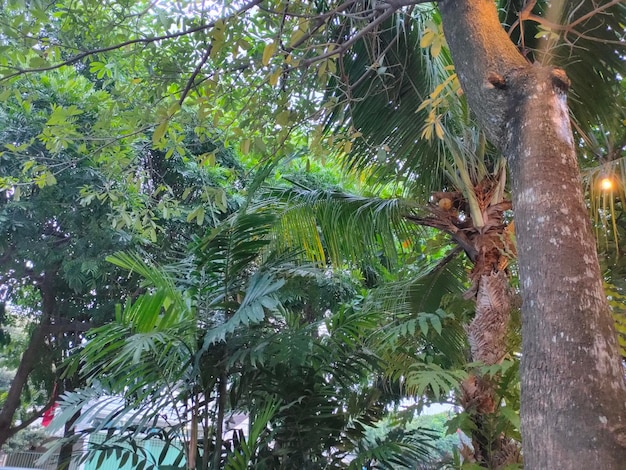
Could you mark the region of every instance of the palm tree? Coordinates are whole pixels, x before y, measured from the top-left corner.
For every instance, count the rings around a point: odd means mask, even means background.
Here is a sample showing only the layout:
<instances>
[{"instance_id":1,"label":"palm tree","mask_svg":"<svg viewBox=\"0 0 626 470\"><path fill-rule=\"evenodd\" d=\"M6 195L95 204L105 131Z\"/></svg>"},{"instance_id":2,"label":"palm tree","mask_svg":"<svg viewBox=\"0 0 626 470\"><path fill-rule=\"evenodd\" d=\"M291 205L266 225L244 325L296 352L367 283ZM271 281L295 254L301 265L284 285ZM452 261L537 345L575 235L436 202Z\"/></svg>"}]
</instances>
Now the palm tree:
<instances>
[{"instance_id":1,"label":"palm tree","mask_svg":"<svg viewBox=\"0 0 626 470\"><path fill-rule=\"evenodd\" d=\"M404 20L388 23L370 44L365 40L355 45L353 54L346 55L343 66L348 81L339 85L336 92L338 98L349 94L352 100L347 108L338 108L329 116L328 129L344 124L357 129L364 137L355 141L352 152L345 156L347 168L366 173L370 179L383 184L398 180L405 196L403 200L370 200L346 196L299 192L303 202L297 202L283 219L283 224L293 223L303 229L313 225L300 219L304 214L303 204L318 205L318 210L308 214L314 216L334 262L362 258L376 251L376 241L383 246L390 260L396 242L417 236L406 228L406 222L438 229L448 234L453 242L465 252L473 267L470 274L471 286L464 295L475 300L476 311L467 328L472 360L488 365L498 365L508 354L506 338L513 292L509 285L508 265L514 254L512 227L504 214L512 208L505 196L506 171L504 160L489 147L484 136L473 129L466 105L459 97L458 83L451 69L451 60L445 48L435 55L420 52L415 46L426 31L440 38L441 32L437 22L430 19L410 28ZM459 399L476 423L473 460L493 466L519 461L519 448L504 436L488 439L493 433L486 429L484 416L494 414L499 406L495 380L483 378L476 372L464 381ZM385 50L385 60L392 64L401 64L402 72L388 78L378 74L362 75L367 62L377 59L367 54L373 50ZM422 139L416 140L404 121L415 122L415 111L424 121ZM304 246L320 246L321 241L301 240ZM438 133L443 140L443 145L433 140ZM429 192L431 196L428 203L420 202ZM437 166L445 168L445 172L436 171Z\"/></svg>"},{"instance_id":2,"label":"palm tree","mask_svg":"<svg viewBox=\"0 0 626 470\"><path fill-rule=\"evenodd\" d=\"M485 154L483 141L466 130L475 126L451 69L451 60L442 35L440 17L427 7L416 6L412 11L413 15L398 15L358 42L341 59L342 74L332 80L329 92L339 104L329 115L326 128L333 131L341 128L353 135L358 135L345 159L347 169L366 172L370 179L381 182L400 181L414 199L432 193L428 215L414 216L407 212L409 220L446 231L464 250L473 264L471 273L472 287L467 294L476 300L476 315L467 328L473 359L496 365L505 355L504 341L511 302L507 265L514 254L512 226L503 214L511 208L511 202L504 199L505 169L500 156L491 149ZM555 21L548 27L539 14L546 12L547 2L501 2L502 17L512 24L510 34L528 58L565 67L580 98L587 92L597 97L592 106L582 105L582 99L572 105L577 131L586 142L597 121L617 128L615 107L607 105L624 94L610 77L623 68L623 61L606 44L619 44L613 31L620 31L618 15L594 14L592 2L584 2L572 9L562 9L558 14L573 24L585 21L589 29L598 33L592 37L568 27L557 28ZM473 377L464 384L461 401L485 414L493 412L495 406L493 386L479 377ZM474 439L474 459L494 468L519 458L519 450L505 441L500 444L482 443ZM448 168L448 180L444 181L436 168ZM422 122L422 140L415 137L416 121L418 127ZM588 73L590 63L594 63L596 73ZM607 58L598 64L598 55ZM516 23L516 10L521 11Z\"/></svg>"},{"instance_id":3,"label":"palm tree","mask_svg":"<svg viewBox=\"0 0 626 470\"><path fill-rule=\"evenodd\" d=\"M244 214L233 217L196 244L195 254L167 267L153 265L140 256L120 253L108 259L114 264L141 275L145 282L146 292L127 302L114 322L92 331L89 341L69 370L77 369L92 387L66 396L65 412L60 421L101 394L122 394L126 403L94 431L113 426L123 434L132 426L134 430L130 436L143 431L158 418L161 409L167 407L175 411L179 423L190 423L188 435L184 427L179 429L186 444L184 449L188 468L218 468L222 459L224 424L227 411L229 379L233 367L227 359L237 345L226 341L227 337L243 327L260 323L267 313L275 312L279 304L274 295L285 283L275 275L276 259L263 257L262 253L269 243L267 233L275 218L269 214ZM78 422L93 418L87 412Z\"/></svg>"},{"instance_id":4,"label":"palm tree","mask_svg":"<svg viewBox=\"0 0 626 470\"><path fill-rule=\"evenodd\" d=\"M378 349L384 351L391 375L406 376L413 366L429 368L418 356L424 339L413 335L414 344L407 346L405 340L411 325L432 323L441 330L442 320L435 314L445 293L451 291L473 300L476 311L466 327L471 360L487 366L500 365L509 355L511 345L507 338L513 291L509 286L508 263L514 256L513 241L508 223L503 214L510 209L510 201L504 199L504 167L497 167L495 174L488 171L485 163L474 155L456 159L449 167L448 178L452 190L435 192L431 202L421 207L412 200L365 197L330 191L308 191L302 187L283 191L279 194L287 201L281 221L280 234L292 243L298 239L302 246L310 247L311 259L322 259L327 252L335 266L374 260L382 252L390 269L403 269L396 264L403 258L399 251L403 241L417 239L424 236L423 226L435 228L449 235L451 243L457 245L424 277L414 271L408 281L393 282L372 293L372 308L389 315L384 321L386 331L375 339ZM417 375L404 385L413 391L437 388L434 398L439 398L454 387L460 387L459 402L474 421L473 459L490 465L512 463L519 460L519 447L506 436L495 434L491 428L500 406L501 397L498 393L498 373L489 377L476 368L470 376L458 372L468 365L462 351L466 344L464 338L446 344L438 343L438 336L427 341L448 358L442 365L444 369L430 370L437 378L430 382L427 375ZM462 266L454 261L463 250L472 265L469 288L458 281L463 275ZM447 320L445 334L457 339L459 322ZM315 251L328 245L328 250ZM471 170L466 162L474 162ZM401 359L400 346L405 357ZM427 334L427 326L421 332Z\"/></svg>"},{"instance_id":5,"label":"palm tree","mask_svg":"<svg viewBox=\"0 0 626 470\"><path fill-rule=\"evenodd\" d=\"M360 459L376 458L380 462L411 462L427 457L431 436L425 431L391 434L388 438L365 444L365 430L381 418L390 399L370 377L381 374L378 358L367 348L364 339L381 324L376 312L363 313L357 303L342 309L333 304L333 313L325 317L321 308L312 316L302 314L295 299L285 294L294 280L311 283L317 270L291 263L292 256L274 244L276 217L264 204L257 212L238 213L195 243L191 254L167 267L154 264L139 255L119 253L109 258L112 263L140 275L147 291L126 303L114 322L92 331L88 342L67 373L78 371L90 386L64 396L57 426L96 400L96 408L111 402L111 396L122 396L125 402L86 433L109 431L108 438L85 457L112 455L132 457L141 468L167 464L168 452L181 446L188 469L229 468L323 468L329 461L340 467L345 456L360 452ZM232 411L246 412L252 421L248 435L239 432L224 440L226 418ZM158 458L139 450L138 443L150 428L149 436L159 436L166 444ZM175 423L163 429L159 419L165 408L176 415ZM87 423L94 415L86 411L74 424Z\"/></svg>"}]
</instances>

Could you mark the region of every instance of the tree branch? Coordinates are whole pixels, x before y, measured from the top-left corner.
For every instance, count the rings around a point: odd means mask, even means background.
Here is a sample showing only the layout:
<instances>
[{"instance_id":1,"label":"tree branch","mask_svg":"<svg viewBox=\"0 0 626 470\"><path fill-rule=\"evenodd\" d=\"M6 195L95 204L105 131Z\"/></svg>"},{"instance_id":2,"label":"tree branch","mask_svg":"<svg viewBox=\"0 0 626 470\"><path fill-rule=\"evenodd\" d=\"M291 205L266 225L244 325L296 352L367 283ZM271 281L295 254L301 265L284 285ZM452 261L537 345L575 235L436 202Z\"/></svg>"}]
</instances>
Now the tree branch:
<instances>
[{"instance_id":1,"label":"tree branch","mask_svg":"<svg viewBox=\"0 0 626 470\"><path fill-rule=\"evenodd\" d=\"M212 50L212 43L206 48L204 53L200 61L194 70L192 74L188 80L179 100L179 104L182 105L186 97L191 90L194 85L195 80L204 65L205 65L209 58Z\"/></svg>"},{"instance_id":2,"label":"tree branch","mask_svg":"<svg viewBox=\"0 0 626 470\"><path fill-rule=\"evenodd\" d=\"M415 224L435 228L444 232L451 236L454 242L464 250L472 262L476 260L479 253L465 233L449 221L444 221L439 218L431 217L418 217L411 215L404 215L405 219Z\"/></svg>"},{"instance_id":3,"label":"tree branch","mask_svg":"<svg viewBox=\"0 0 626 470\"><path fill-rule=\"evenodd\" d=\"M21 421L20 424L10 427L7 431L9 439L18 432L27 427L38 419L48 410L53 407L58 397L58 393L53 393L49 398L47 403L40 409L34 411L30 417L26 419Z\"/></svg>"},{"instance_id":4,"label":"tree branch","mask_svg":"<svg viewBox=\"0 0 626 470\"><path fill-rule=\"evenodd\" d=\"M607 44L624 45L623 41L615 40L599 39L580 32L575 29L576 26L590 19L594 16L603 12L613 6L622 3L624 0L613 0L596 8L577 19L567 24L561 24L551 21L544 17L532 13L532 9L536 3L536 0L531 0L519 14L519 19L512 25L511 30L519 23L520 25L520 33L523 46L523 21L527 20L531 20L552 30L557 31L562 31L564 34L564 39L570 44L572 43L567 39L567 35L571 34L583 39Z\"/></svg>"}]
</instances>

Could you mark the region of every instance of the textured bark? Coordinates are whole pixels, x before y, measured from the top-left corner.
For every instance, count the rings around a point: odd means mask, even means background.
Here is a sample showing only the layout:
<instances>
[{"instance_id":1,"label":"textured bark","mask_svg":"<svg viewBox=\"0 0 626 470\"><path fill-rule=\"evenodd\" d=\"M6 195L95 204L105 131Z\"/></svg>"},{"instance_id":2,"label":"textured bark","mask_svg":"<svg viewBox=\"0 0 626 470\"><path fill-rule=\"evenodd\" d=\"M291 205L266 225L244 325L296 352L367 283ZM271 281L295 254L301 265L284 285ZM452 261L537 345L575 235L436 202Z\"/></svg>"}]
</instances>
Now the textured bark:
<instances>
[{"instance_id":1,"label":"textured bark","mask_svg":"<svg viewBox=\"0 0 626 470\"><path fill-rule=\"evenodd\" d=\"M214 468L220 468L223 442L224 422L227 403L227 375L223 372L219 378L217 400L217 411L215 429Z\"/></svg>"},{"instance_id":2,"label":"textured bark","mask_svg":"<svg viewBox=\"0 0 626 470\"><path fill-rule=\"evenodd\" d=\"M507 149L514 178L513 187L523 304L522 419L528 468L545 468L545 462L552 468L624 468L626 461L626 395L623 370L611 315L603 289L594 240L583 195L560 72L535 68L516 84L518 99L509 127L510 143Z\"/></svg>"},{"instance_id":3,"label":"textured bark","mask_svg":"<svg viewBox=\"0 0 626 470\"><path fill-rule=\"evenodd\" d=\"M565 96L568 80L563 71L527 64L499 24L494 2L490 0L443 0L440 5L446 37L453 56L460 81L471 107L493 142L502 150L509 162L511 171L522 297L522 432L525 469L623 468L626 461L626 388L611 315L603 292L595 245L582 193Z\"/></svg>"},{"instance_id":4,"label":"textured bark","mask_svg":"<svg viewBox=\"0 0 626 470\"><path fill-rule=\"evenodd\" d=\"M509 259L515 256L510 228L504 220L503 213L511 208L511 202L504 200L492 202L494 193L499 191L501 180L500 175L493 175L480 181L471 182L475 186L465 189L474 193L480 215L481 225L474 222L474 214L462 192L436 192L432 194L432 202L428 207L429 215L425 217L408 216L407 219L417 224L433 227L446 232L466 253L473 265L470 275L472 286L465 296L474 300L476 305L475 315L466 329L471 350L471 360L488 365L498 364L506 357L507 347L505 339L508 330L513 292L509 285L507 267ZM520 462L520 447L518 442L495 430L500 404L497 392L497 377L487 377L476 373L470 376L462 383L458 401L475 425L471 435L472 447L465 446L461 451L466 461L479 463L487 468L498 469Z\"/></svg>"},{"instance_id":5,"label":"textured bark","mask_svg":"<svg viewBox=\"0 0 626 470\"><path fill-rule=\"evenodd\" d=\"M76 432L74 426L81 414L79 410L65 423L64 430L64 439L66 440L61 447L59 453L56 470L68 470L71 466L74 448L76 441ZM65 391L75 389L71 384ZM71 381L68 381L69 384Z\"/></svg>"},{"instance_id":6,"label":"textured bark","mask_svg":"<svg viewBox=\"0 0 626 470\"><path fill-rule=\"evenodd\" d=\"M452 54L457 75L472 110L491 141L501 147L504 141L504 126L508 112L508 96L499 89L506 86L507 77L518 69L525 69L529 65L511 41L499 22L494 2L490 0L444 0L439 2L445 35Z\"/></svg>"},{"instance_id":7,"label":"textured bark","mask_svg":"<svg viewBox=\"0 0 626 470\"><path fill-rule=\"evenodd\" d=\"M507 251L505 227L502 223L500 210L499 214L500 223L486 233L478 233L472 240L479 255L475 261L475 265L471 274L475 285L473 290L476 309L474 317L466 329L470 346L472 360L489 365L500 364L507 352L505 339L508 329L510 317L512 292L505 264L499 261ZM464 448L464 456L467 460L476 462L490 469L498 469L520 462L520 452L519 443L496 431L494 424L500 408L500 403L497 393L497 377L486 377L478 375L471 375L463 382L459 401L475 426L472 435L473 452Z\"/></svg>"}]
</instances>

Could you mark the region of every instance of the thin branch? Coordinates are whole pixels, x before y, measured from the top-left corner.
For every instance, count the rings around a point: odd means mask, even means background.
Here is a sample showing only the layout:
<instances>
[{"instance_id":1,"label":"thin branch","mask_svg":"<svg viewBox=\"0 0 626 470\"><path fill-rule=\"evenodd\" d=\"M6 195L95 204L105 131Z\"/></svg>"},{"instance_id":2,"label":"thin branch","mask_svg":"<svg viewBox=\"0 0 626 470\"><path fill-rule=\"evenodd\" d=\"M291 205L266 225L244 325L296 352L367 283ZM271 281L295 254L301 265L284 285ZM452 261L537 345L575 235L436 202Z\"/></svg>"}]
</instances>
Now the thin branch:
<instances>
[{"instance_id":1,"label":"thin branch","mask_svg":"<svg viewBox=\"0 0 626 470\"><path fill-rule=\"evenodd\" d=\"M18 432L27 427L41 417L45 412L53 407L58 397L58 393L53 393L50 397L47 403L39 410L35 410L32 415L28 418L20 422L20 424L15 425L9 428L8 433L11 436L15 435Z\"/></svg>"},{"instance_id":2,"label":"thin branch","mask_svg":"<svg viewBox=\"0 0 626 470\"><path fill-rule=\"evenodd\" d=\"M613 6L618 4L623 3L623 0L613 0L600 6L586 14L582 16L568 25L568 27L572 28L586 20L603 11Z\"/></svg>"},{"instance_id":3,"label":"thin branch","mask_svg":"<svg viewBox=\"0 0 626 470\"><path fill-rule=\"evenodd\" d=\"M186 97L191 90L194 85L195 80L203 67L209 59L212 49L212 43L206 48L204 53L200 61L187 81L186 85L179 99L179 103L181 107Z\"/></svg>"},{"instance_id":4,"label":"thin branch","mask_svg":"<svg viewBox=\"0 0 626 470\"><path fill-rule=\"evenodd\" d=\"M389 18L395 13L394 9L389 8L375 20L373 21L363 28L356 34L348 40L340 45L336 48L324 54L302 61L300 66L305 68L315 63L334 56L343 54L355 43L364 36Z\"/></svg>"},{"instance_id":5,"label":"thin branch","mask_svg":"<svg viewBox=\"0 0 626 470\"><path fill-rule=\"evenodd\" d=\"M574 21L564 25L550 21L544 17L533 14L531 10L537 0L531 0L519 14L519 18L512 26L509 32L513 30L515 26L519 23L520 27L520 35L522 39L522 45L524 44L523 39L523 21L530 20L542 25L552 30L563 32L565 39L569 44L574 45L567 39L567 35L572 34L579 38L604 44L611 44L624 46L624 42L617 40L600 39L590 36L586 33L577 31L575 27L585 21L615 5L622 3L624 0L613 0L592 10Z\"/></svg>"}]
</instances>

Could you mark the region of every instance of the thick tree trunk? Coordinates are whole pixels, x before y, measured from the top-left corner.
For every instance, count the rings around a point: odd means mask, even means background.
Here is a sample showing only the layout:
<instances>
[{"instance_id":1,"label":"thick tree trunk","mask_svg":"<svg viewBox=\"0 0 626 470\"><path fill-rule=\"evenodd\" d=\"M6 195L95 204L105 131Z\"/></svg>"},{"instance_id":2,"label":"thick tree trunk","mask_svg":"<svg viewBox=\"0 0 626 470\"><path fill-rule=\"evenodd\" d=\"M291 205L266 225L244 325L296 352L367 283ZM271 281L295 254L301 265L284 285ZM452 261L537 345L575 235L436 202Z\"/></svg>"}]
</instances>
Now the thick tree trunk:
<instances>
[{"instance_id":1,"label":"thick tree trunk","mask_svg":"<svg viewBox=\"0 0 626 470\"><path fill-rule=\"evenodd\" d=\"M528 468L541 468L546 461L554 468L623 468L626 463L626 394L624 384L624 370L621 363L612 319L602 285L602 279L586 206L583 197L563 87L563 72L535 68L518 83L518 102L510 123L510 142L507 149L514 178L513 187L523 305L522 422L527 431L524 435Z\"/></svg>"},{"instance_id":2,"label":"thick tree trunk","mask_svg":"<svg viewBox=\"0 0 626 470\"><path fill-rule=\"evenodd\" d=\"M519 53L499 24L493 0L443 0L440 4L446 37L454 58L458 75L470 105L492 141L501 149L510 162L522 296L522 431L525 468L530 469L621 469L626 461L626 389L611 316L602 287L602 279L581 187L565 97L568 81L564 71L529 65Z\"/></svg>"}]
</instances>

